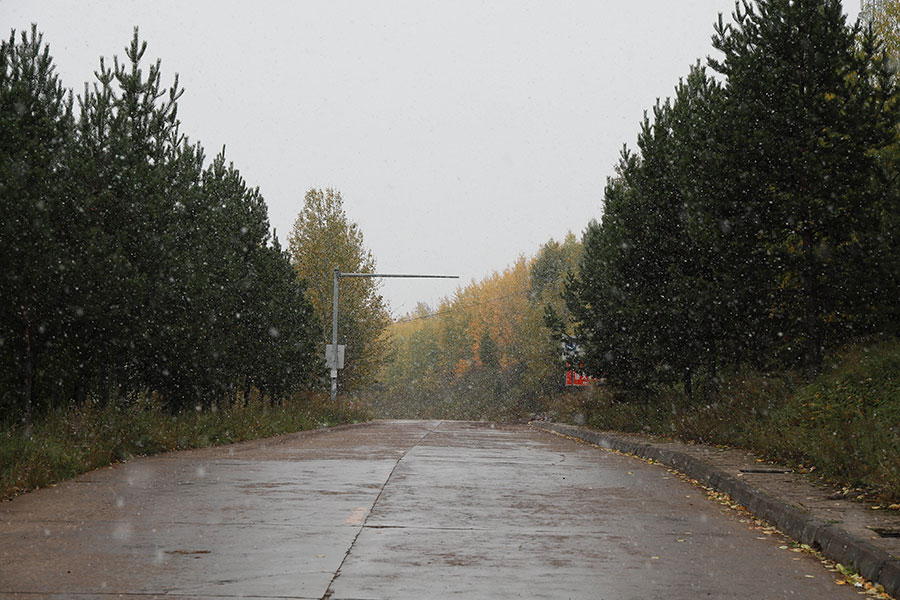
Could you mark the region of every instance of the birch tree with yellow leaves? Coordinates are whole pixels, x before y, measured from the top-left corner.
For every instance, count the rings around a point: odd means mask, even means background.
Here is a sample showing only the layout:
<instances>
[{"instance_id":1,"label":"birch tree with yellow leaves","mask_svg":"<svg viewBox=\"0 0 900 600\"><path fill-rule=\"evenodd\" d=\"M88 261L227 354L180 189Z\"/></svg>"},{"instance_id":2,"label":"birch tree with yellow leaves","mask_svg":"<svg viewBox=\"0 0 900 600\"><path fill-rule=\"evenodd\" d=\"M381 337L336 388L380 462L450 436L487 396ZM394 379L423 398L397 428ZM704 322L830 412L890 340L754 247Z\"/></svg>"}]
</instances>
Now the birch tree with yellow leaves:
<instances>
[{"instance_id":1,"label":"birch tree with yellow leaves","mask_svg":"<svg viewBox=\"0 0 900 600\"><path fill-rule=\"evenodd\" d=\"M322 330L330 336L332 316L333 274L335 267L343 272L374 273L376 263L371 251L366 248L361 228L346 215L340 191L330 189L311 189L306 193L303 206L294 224L289 241L289 252L297 277L307 282L307 295L322 326ZM339 300L339 343L347 346L344 369L339 372L338 389L349 391L372 383L385 354L386 348L383 333L391 322L382 296L378 292L378 280L374 278L345 278L340 281ZM330 337L322 337L321 344L323 356L326 343L330 343Z\"/></svg>"}]
</instances>

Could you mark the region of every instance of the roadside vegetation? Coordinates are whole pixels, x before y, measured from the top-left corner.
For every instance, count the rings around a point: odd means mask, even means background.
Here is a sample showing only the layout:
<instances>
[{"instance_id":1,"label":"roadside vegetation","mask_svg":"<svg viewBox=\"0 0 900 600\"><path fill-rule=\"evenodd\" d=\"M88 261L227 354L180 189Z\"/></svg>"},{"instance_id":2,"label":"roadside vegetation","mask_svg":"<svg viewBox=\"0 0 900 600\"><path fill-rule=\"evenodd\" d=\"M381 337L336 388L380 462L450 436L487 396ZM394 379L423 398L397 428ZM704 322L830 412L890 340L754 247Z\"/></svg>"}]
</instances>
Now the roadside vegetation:
<instances>
[{"instance_id":1,"label":"roadside vegetation","mask_svg":"<svg viewBox=\"0 0 900 600\"><path fill-rule=\"evenodd\" d=\"M848 496L875 494L887 503L900 503L900 342L894 339L855 344L826 359L822 373L809 383L801 372L764 373L748 369L725 374L717 385L696 390L690 399L681 388L667 387L647 390L639 399L603 385L557 396L544 405L550 418L600 429L640 433L691 442L737 447L753 451L760 456L817 475L845 490Z\"/></svg>"},{"instance_id":2,"label":"roadside vegetation","mask_svg":"<svg viewBox=\"0 0 900 600\"><path fill-rule=\"evenodd\" d=\"M234 443L288 433L368 420L371 416L368 410L339 402L332 403L325 393L298 393L275 401L253 389L248 395L240 394L211 408L191 407L172 413L157 394L138 394L123 401L103 403L89 400L83 404L54 408L37 420L30 437L22 437L20 428L7 426L0 429L0 499L7 499L15 495L60 481L88 471L136 457L171 451Z\"/></svg>"}]
</instances>

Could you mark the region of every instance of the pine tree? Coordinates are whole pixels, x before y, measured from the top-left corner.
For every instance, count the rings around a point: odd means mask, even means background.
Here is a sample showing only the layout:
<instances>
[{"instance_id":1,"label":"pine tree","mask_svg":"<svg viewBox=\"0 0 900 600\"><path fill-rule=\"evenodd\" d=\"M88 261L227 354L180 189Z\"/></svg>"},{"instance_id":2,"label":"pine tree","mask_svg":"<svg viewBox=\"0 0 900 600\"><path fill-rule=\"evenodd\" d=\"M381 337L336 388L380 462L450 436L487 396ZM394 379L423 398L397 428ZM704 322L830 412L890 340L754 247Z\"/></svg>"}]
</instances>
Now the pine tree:
<instances>
[{"instance_id":1,"label":"pine tree","mask_svg":"<svg viewBox=\"0 0 900 600\"><path fill-rule=\"evenodd\" d=\"M673 351L695 356L686 366L697 373L700 368L714 385L720 366L747 361L748 357L765 355L767 308L772 305L765 301L764 256L756 251L756 234L759 224L746 211L741 199L746 191L742 181L728 175L734 171L729 161L729 128L721 117L726 107L723 87L707 75L705 69L696 64L677 87L669 119L671 130L673 184L678 190L680 233L682 240L671 270L675 284L670 295L683 322L682 339L673 343Z\"/></svg>"},{"instance_id":2,"label":"pine tree","mask_svg":"<svg viewBox=\"0 0 900 600\"><path fill-rule=\"evenodd\" d=\"M711 66L727 78L725 115L730 131L731 162L745 190L742 198L747 210L758 223L757 247L769 256L769 282L776 302L771 307L790 353L802 354L802 361L812 372L820 367L825 346L873 328L872 306L878 294L869 283L879 271L879 259L873 242L880 227L879 209L884 191L873 185L878 171L873 152L892 142L897 115L889 73L871 47L860 52L854 43L859 29L846 26L840 1L761 0L756 6L743 2L735 11L733 24L718 23L713 43L725 58L710 61Z\"/></svg>"},{"instance_id":3,"label":"pine tree","mask_svg":"<svg viewBox=\"0 0 900 600\"><path fill-rule=\"evenodd\" d=\"M175 205L175 245L169 249L180 259L172 268L167 291L176 296L167 329L173 335L164 342L169 346L168 381L155 382L152 389L165 390L172 405L181 407L188 401L205 404L229 391L257 389L274 397L313 385L323 373L314 345L320 333L302 282L297 280L286 254L270 229L265 202L257 188L250 188L232 164L226 164L223 150L202 173L200 187L194 188L194 167L184 166L185 177ZM183 155L196 158L202 154L198 147L193 153L186 147Z\"/></svg>"},{"instance_id":4,"label":"pine tree","mask_svg":"<svg viewBox=\"0 0 900 600\"><path fill-rule=\"evenodd\" d=\"M168 91L162 87L159 60L145 72L141 63L147 47L135 30L123 64L115 57L111 68L101 59L96 83L79 97L80 110L78 168L83 210L79 226L85 235L80 263L85 270L81 275L87 284L79 289L85 311L82 324L84 363L101 369L101 374L87 372L82 376L89 381L103 381L125 391L147 386L174 394L183 378L174 372L176 346L170 344L179 334L176 318L183 295L173 283L176 266L182 258L175 250L180 227L186 226L175 209L185 192L174 187L180 179L174 176L182 149L176 103L182 92L176 79Z\"/></svg>"},{"instance_id":5,"label":"pine tree","mask_svg":"<svg viewBox=\"0 0 900 600\"><path fill-rule=\"evenodd\" d=\"M17 405L26 436L30 434L35 402L35 381L47 353L63 343L64 322L75 308L63 292L64 273L69 261L69 251L63 233L68 176L68 163L72 137L72 101L55 74L53 61L35 25L29 33L23 32L17 42L15 30L0 46L0 208L0 275L0 295L3 299L0 315L0 350L4 373L15 372L19 391Z\"/></svg>"}]
</instances>

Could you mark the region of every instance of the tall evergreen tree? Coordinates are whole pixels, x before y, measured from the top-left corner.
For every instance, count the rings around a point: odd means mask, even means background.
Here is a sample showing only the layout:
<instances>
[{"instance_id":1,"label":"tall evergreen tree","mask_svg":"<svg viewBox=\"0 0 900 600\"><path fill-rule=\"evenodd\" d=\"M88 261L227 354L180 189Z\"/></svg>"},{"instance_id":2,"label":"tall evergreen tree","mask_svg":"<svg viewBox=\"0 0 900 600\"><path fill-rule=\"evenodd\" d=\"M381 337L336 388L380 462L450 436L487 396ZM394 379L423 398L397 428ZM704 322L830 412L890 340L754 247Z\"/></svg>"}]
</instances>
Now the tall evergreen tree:
<instances>
[{"instance_id":1,"label":"tall evergreen tree","mask_svg":"<svg viewBox=\"0 0 900 600\"><path fill-rule=\"evenodd\" d=\"M755 6L745 1L735 9L733 24L718 23L712 45L724 54L723 60L710 60L710 65L727 78L725 114L730 130L731 163L746 189L743 200L759 223L757 243L770 258L769 280L775 294L774 311L790 351L803 356L803 363L813 371L820 367L825 346L874 327L873 305L880 303L883 289L872 287L881 262L876 242L884 191L876 183L877 167L873 152L892 142L898 114L889 73L871 38L860 52L855 44L858 27L847 27L840 0L761 0Z\"/></svg>"},{"instance_id":2,"label":"tall evergreen tree","mask_svg":"<svg viewBox=\"0 0 900 600\"><path fill-rule=\"evenodd\" d=\"M708 191L696 185L697 170L690 163L696 160L694 138L709 125L698 120L719 90L700 69L693 69L687 80L679 85L674 101L659 102L653 111L653 119L645 118L638 140L639 153L624 151L617 170L619 176L609 182L606 191L602 224L591 223L584 237L585 248L578 277L571 282L570 308L580 323L579 334L585 340L588 370L626 387L644 387L650 383L681 381L690 396L695 375L703 365L714 372L720 343L714 306L721 295L709 273L711 253L698 245L709 241L695 235L702 208L699 201Z\"/></svg>"},{"instance_id":3,"label":"tall evergreen tree","mask_svg":"<svg viewBox=\"0 0 900 600\"><path fill-rule=\"evenodd\" d=\"M323 362L314 346L320 337L318 322L305 292L305 282L296 278L288 257L269 228L266 206L258 189L249 189L235 167L226 164L223 152L208 167L203 176L203 193L209 216L209 229L202 238L210 242L203 261L210 278L208 306L216 307L207 316L210 327L224 334L216 336L222 346L213 350L232 377L230 384L246 388L253 386L275 394L316 383L323 373Z\"/></svg>"},{"instance_id":4,"label":"tall evergreen tree","mask_svg":"<svg viewBox=\"0 0 900 600\"><path fill-rule=\"evenodd\" d=\"M127 389L147 386L173 393L179 379L173 377L175 347L169 343L178 335L173 317L182 296L172 284L179 259L175 251L179 222L176 203L184 204L184 191L173 187L183 180L174 175L182 148L176 104L182 93L177 81L166 91L162 86L159 60L145 72L141 63L147 47L135 30L123 64L115 57L111 68L101 59L96 84L79 97L80 109L78 170L85 208L79 229L85 234L81 259L86 285L80 289L85 310L83 350L89 355L84 364L108 365L101 377Z\"/></svg>"},{"instance_id":5,"label":"tall evergreen tree","mask_svg":"<svg viewBox=\"0 0 900 600\"><path fill-rule=\"evenodd\" d=\"M0 45L0 212L0 296L4 305L0 315L0 352L6 373L14 372L17 392L1 401L18 407L27 434L31 430L36 376L49 351L63 343L64 322L73 308L63 292L64 271L68 265L68 248L61 230L66 216L68 185L68 159L73 131L72 100L58 79L49 51L35 25L29 33L23 31L18 41L14 30Z\"/></svg>"},{"instance_id":6,"label":"tall evergreen tree","mask_svg":"<svg viewBox=\"0 0 900 600\"><path fill-rule=\"evenodd\" d=\"M682 322L681 339L673 345L674 352L694 355L687 366L692 370L703 369L710 380L715 381L719 367L767 355L769 299L766 295L765 254L757 251L756 237L759 224L743 200L747 187L729 162L730 125L722 119L726 100L723 87L707 75L706 70L696 64L677 87L668 121L671 127L672 184L678 191L681 243L671 270L674 281L671 297Z\"/></svg>"}]
</instances>

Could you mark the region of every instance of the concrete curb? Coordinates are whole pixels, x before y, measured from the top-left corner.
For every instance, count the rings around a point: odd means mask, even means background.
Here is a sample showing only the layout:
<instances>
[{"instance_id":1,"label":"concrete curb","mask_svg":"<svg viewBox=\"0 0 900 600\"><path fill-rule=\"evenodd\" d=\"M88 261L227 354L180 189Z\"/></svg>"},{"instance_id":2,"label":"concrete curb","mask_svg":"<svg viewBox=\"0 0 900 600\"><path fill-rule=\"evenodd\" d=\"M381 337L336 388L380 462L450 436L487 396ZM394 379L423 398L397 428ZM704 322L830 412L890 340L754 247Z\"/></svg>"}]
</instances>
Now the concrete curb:
<instances>
[{"instance_id":1,"label":"concrete curb","mask_svg":"<svg viewBox=\"0 0 900 600\"><path fill-rule=\"evenodd\" d=\"M829 559L854 569L870 581L881 584L889 595L900 598L900 559L836 526L818 519L807 512L762 491L718 468L685 453L627 439L605 433L577 427L552 423L531 423L535 428L554 432L582 440L602 447L632 454L647 459L652 459L672 467L711 488L729 494L733 500L744 506L752 514L767 521L792 538L821 552Z\"/></svg>"}]
</instances>

